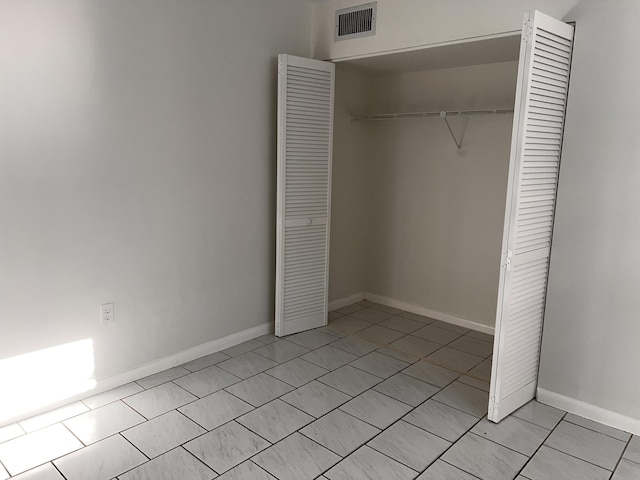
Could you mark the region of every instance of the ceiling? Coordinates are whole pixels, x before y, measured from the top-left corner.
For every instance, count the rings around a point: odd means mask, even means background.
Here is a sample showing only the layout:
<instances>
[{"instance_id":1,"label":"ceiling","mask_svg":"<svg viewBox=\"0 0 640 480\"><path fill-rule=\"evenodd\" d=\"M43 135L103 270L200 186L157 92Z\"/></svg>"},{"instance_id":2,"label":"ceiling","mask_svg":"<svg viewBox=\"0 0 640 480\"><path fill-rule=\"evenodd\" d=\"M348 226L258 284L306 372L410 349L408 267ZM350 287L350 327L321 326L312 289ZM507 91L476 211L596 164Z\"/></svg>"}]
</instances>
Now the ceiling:
<instances>
[{"instance_id":1,"label":"ceiling","mask_svg":"<svg viewBox=\"0 0 640 480\"><path fill-rule=\"evenodd\" d=\"M339 64L375 75L379 75L436 69L495 63L518 60L521 40L520 33L493 38L478 40L471 40L453 44L434 46L403 52L386 54L352 60L339 61Z\"/></svg>"}]
</instances>

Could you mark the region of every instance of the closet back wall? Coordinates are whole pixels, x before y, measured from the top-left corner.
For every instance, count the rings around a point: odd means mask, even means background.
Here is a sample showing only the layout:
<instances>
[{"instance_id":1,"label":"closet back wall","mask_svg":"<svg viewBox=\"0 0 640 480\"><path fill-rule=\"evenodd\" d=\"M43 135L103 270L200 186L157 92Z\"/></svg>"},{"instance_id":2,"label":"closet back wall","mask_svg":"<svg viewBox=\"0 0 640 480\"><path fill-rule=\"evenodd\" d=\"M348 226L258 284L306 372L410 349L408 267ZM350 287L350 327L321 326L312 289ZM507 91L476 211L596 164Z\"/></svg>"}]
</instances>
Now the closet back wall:
<instances>
[{"instance_id":1,"label":"closet back wall","mask_svg":"<svg viewBox=\"0 0 640 480\"><path fill-rule=\"evenodd\" d=\"M473 118L469 120L462 149L458 150L443 120L438 118L368 122L373 128L373 153L368 166L367 292L464 318L489 326L494 326L512 122L512 115ZM407 112L513 106L518 62L503 63L373 77L372 108L375 112ZM453 129L460 135L462 123L452 118Z\"/></svg>"}]
</instances>

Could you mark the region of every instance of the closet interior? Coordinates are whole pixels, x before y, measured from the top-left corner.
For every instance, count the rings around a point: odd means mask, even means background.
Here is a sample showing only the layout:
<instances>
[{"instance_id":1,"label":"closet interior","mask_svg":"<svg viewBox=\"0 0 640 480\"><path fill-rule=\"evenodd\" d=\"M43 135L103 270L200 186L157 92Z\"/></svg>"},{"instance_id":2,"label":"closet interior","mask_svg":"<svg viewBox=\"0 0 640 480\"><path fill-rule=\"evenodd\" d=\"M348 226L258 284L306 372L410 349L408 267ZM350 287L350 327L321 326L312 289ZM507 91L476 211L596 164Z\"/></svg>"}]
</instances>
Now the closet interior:
<instances>
[{"instance_id":1,"label":"closet interior","mask_svg":"<svg viewBox=\"0 0 640 480\"><path fill-rule=\"evenodd\" d=\"M336 63L329 284L329 305L337 306L363 295L367 299L492 334L495 322L504 218L520 41L519 35L498 38Z\"/></svg>"}]
</instances>

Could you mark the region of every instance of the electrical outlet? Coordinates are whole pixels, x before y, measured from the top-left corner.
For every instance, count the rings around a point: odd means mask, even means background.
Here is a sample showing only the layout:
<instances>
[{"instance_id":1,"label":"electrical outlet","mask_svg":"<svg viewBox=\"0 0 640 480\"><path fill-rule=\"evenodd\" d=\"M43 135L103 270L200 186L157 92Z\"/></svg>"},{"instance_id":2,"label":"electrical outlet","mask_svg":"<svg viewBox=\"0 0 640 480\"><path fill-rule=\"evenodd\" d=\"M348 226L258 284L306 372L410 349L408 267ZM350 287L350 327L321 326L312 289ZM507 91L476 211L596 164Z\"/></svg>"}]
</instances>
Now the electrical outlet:
<instances>
[{"instance_id":1,"label":"electrical outlet","mask_svg":"<svg viewBox=\"0 0 640 480\"><path fill-rule=\"evenodd\" d=\"M100 320L103 325L107 325L112 323L115 321L114 308L114 303L108 303L100 305Z\"/></svg>"}]
</instances>

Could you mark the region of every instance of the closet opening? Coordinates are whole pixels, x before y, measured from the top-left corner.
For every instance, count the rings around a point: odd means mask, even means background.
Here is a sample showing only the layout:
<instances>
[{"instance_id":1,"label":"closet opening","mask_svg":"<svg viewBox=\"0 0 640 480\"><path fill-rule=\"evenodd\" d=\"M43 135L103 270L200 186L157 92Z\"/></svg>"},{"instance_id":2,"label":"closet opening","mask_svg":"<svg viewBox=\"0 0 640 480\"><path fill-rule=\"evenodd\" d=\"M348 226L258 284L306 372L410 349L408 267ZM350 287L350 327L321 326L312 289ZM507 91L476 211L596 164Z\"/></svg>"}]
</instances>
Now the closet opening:
<instances>
[{"instance_id":1,"label":"closet opening","mask_svg":"<svg viewBox=\"0 0 640 480\"><path fill-rule=\"evenodd\" d=\"M276 335L283 336L322 326L325 333L358 339L397 359L448 369L475 388L489 392L489 420L498 421L535 396L548 268L573 39L573 27L533 10L525 15L523 32L331 63L283 55L279 58L278 219L277 224Z\"/></svg>"}]
</instances>

